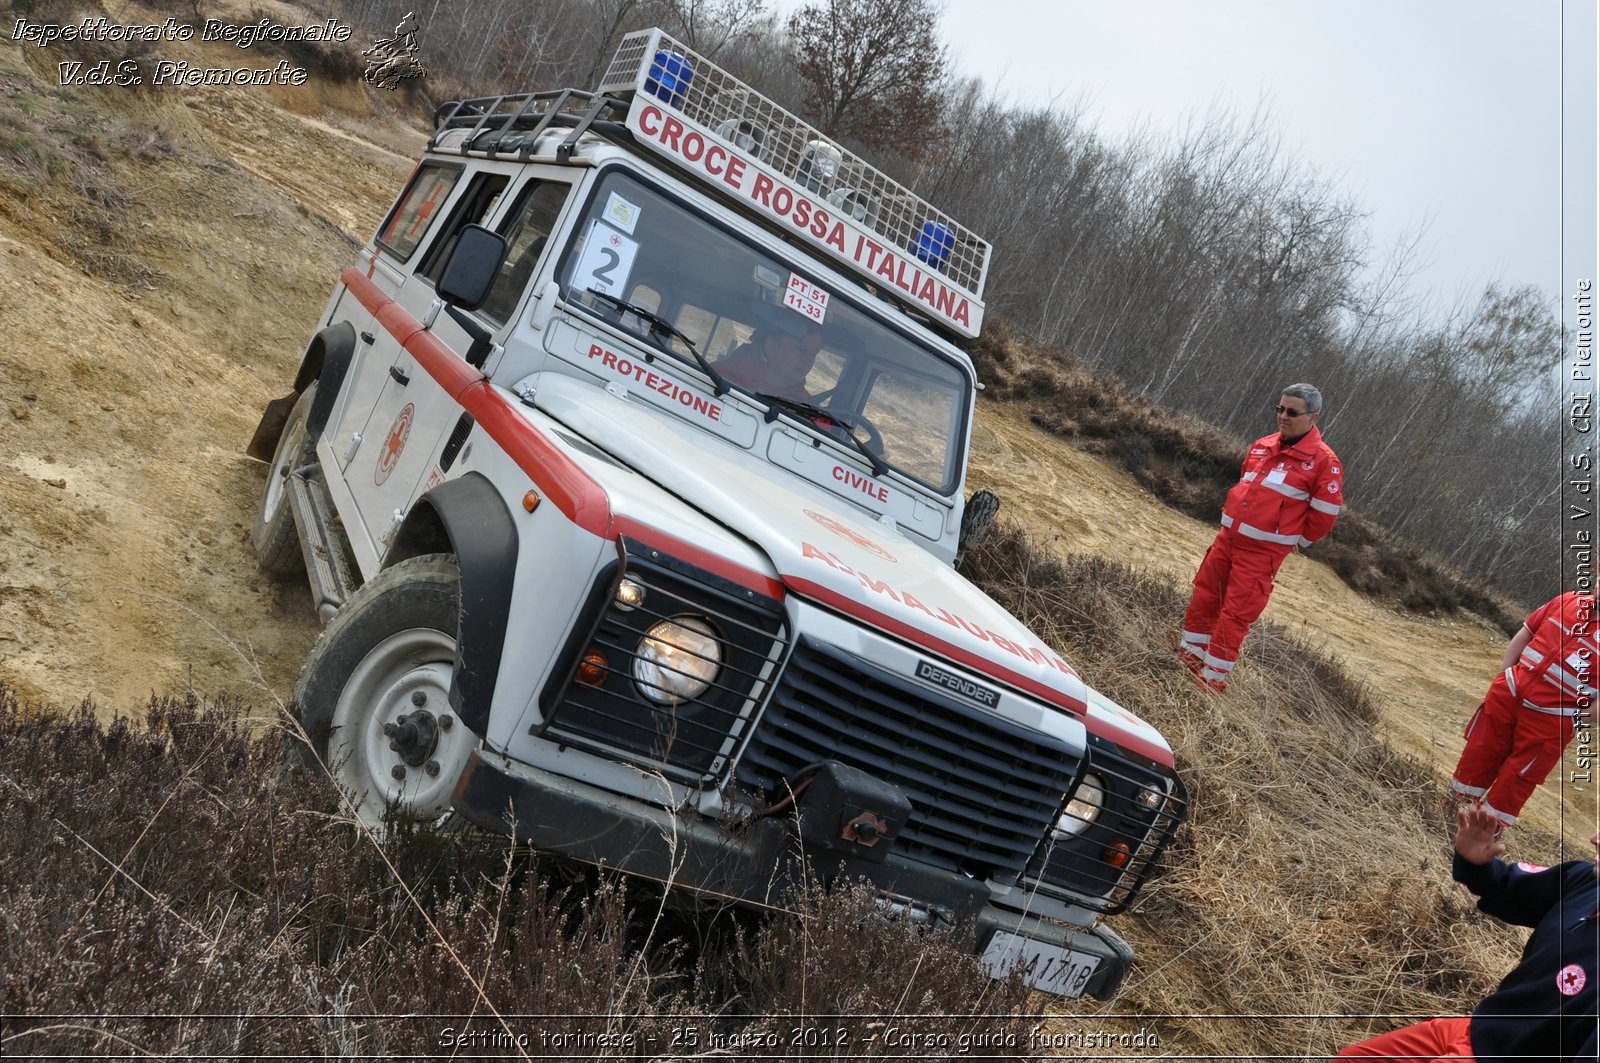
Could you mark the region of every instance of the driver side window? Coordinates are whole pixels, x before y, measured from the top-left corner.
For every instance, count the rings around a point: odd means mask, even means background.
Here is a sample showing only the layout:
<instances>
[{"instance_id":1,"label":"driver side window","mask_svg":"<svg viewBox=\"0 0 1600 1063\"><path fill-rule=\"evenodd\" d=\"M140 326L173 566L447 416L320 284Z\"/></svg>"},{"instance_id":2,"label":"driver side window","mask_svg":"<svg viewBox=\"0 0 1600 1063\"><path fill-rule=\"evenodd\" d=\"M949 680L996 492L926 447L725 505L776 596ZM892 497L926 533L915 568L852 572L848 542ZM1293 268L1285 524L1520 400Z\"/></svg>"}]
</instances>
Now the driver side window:
<instances>
[{"instance_id":1,"label":"driver side window","mask_svg":"<svg viewBox=\"0 0 1600 1063\"><path fill-rule=\"evenodd\" d=\"M530 181L522 191L514 208L498 230L507 239L507 253L490 291L478 313L498 324L509 320L531 279L570 190L570 186L562 182Z\"/></svg>"},{"instance_id":2,"label":"driver side window","mask_svg":"<svg viewBox=\"0 0 1600 1063\"><path fill-rule=\"evenodd\" d=\"M509 178L501 174L481 174L474 180L453 211L446 226L427 251L417 272L436 286L453 251L458 243L461 230L470 224L483 225L492 214L509 182Z\"/></svg>"}]
</instances>

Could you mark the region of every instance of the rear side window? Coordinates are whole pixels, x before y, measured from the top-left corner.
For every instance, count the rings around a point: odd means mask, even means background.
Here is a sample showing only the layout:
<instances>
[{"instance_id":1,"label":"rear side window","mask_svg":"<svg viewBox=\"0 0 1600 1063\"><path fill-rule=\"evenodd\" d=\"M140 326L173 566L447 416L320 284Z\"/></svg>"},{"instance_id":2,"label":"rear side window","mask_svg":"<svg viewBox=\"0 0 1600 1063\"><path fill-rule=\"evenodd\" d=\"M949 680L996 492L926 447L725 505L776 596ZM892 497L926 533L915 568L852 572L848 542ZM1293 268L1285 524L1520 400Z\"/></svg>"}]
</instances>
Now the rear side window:
<instances>
[{"instance_id":1,"label":"rear side window","mask_svg":"<svg viewBox=\"0 0 1600 1063\"><path fill-rule=\"evenodd\" d=\"M437 164L424 164L419 169L380 230L377 239L378 244L402 262L409 258L450 195L462 171L460 167Z\"/></svg>"}]
</instances>

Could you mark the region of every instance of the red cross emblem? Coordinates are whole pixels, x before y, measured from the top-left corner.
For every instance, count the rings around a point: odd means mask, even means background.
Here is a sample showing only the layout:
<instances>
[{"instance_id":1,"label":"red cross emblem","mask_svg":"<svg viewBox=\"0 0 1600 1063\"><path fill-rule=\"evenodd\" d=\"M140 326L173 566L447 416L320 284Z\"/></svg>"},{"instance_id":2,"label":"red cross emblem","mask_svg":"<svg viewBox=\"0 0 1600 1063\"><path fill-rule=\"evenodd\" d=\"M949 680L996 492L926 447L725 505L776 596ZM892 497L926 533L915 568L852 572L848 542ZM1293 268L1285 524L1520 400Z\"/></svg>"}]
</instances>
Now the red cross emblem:
<instances>
[{"instance_id":1,"label":"red cross emblem","mask_svg":"<svg viewBox=\"0 0 1600 1063\"><path fill-rule=\"evenodd\" d=\"M886 549L871 539L857 532L845 525L831 518L805 508L803 512L814 521L862 549L885 561L896 563L896 557Z\"/></svg>"},{"instance_id":2,"label":"red cross emblem","mask_svg":"<svg viewBox=\"0 0 1600 1063\"><path fill-rule=\"evenodd\" d=\"M414 418L414 404L408 403L399 413L391 428L380 453L375 471L375 486L383 485L395 468L406 443Z\"/></svg>"},{"instance_id":3,"label":"red cross emblem","mask_svg":"<svg viewBox=\"0 0 1600 1063\"><path fill-rule=\"evenodd\" d=\"M1587 976L1585 971L1579 964L1571 964L1561 970L1557 977L1558 990L1564 995L1569 997L1577 995L1586 986Z\"/></svg>"}]
</instances>

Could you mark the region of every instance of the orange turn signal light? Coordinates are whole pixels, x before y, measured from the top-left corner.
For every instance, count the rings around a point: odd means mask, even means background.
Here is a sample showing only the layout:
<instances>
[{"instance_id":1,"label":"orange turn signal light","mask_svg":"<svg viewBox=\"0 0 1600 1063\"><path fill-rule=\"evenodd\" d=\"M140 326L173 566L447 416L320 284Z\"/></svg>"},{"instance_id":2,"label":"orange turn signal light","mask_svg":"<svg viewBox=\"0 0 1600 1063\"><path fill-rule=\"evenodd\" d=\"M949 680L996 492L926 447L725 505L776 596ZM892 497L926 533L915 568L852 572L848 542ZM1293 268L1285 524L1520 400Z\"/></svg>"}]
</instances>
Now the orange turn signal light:
<instances>
[{"instance_id":1,"label":"orange turn signal light","mask_svg":"<svg viewBox=\"0 0 1600 1063\"><path fill-rule=\"evenodd\" d=\"M1106 847L1102 854L1102 861L1119 869L1126 866L1131 857L1130 846L1124 841L1118 841Z\"/></svg>"},{"instance_id":2,"label":"orange turn signal light","mask_svg":"<svg viewBox=\"0 0 1600 1063\"><path fill-rule=\"evenodd\" d=\"M601 686L609 670L609 665L603 654L595 650L591 650L582 657L576 671L576 679L580 682L593 686Z\"/></svg>"},{"instance_id":3,"label":"orange turn signal light","mask_svg":"<svg viewBox=\"0 0 1600 1063\"><path fill-rule=\"evenodd\" d=\"M522 503L526 511L532 513L540 503L541 498L534 490L529 490L523 497Z\"/></svg>"}]
</instances>

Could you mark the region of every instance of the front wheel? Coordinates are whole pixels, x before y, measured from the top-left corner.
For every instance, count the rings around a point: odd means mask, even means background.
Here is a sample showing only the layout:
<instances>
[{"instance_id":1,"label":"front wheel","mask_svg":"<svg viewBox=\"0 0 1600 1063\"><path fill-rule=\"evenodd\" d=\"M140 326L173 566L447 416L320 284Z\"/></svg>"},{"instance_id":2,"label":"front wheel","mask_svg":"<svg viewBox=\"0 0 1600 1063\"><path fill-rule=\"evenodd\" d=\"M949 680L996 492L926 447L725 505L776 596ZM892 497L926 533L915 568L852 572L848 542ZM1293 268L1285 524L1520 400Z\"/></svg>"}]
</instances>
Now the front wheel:
<instances>
[{"instance_id":1,"label":"front wheel","mask_svg":"<svg viewBox=\"0 0 1600 1063\"><path fill-rule=\"evenodd\" d=\"M448 699L455 663L460 594L459 568L454 556L440 554L407 559L382 571L350 597L318 639L300 675L294 695L310 745L305 758L330 773L364 824L380 828L391 810L417 819L435 820L449 814L451 790L479 740L455 715Z\"/></svg>"}]
</instances>

